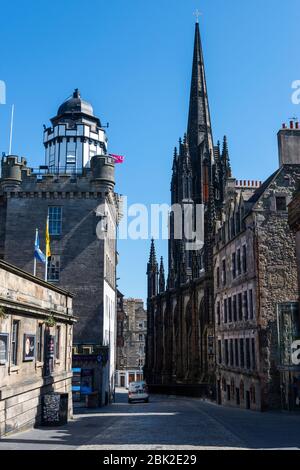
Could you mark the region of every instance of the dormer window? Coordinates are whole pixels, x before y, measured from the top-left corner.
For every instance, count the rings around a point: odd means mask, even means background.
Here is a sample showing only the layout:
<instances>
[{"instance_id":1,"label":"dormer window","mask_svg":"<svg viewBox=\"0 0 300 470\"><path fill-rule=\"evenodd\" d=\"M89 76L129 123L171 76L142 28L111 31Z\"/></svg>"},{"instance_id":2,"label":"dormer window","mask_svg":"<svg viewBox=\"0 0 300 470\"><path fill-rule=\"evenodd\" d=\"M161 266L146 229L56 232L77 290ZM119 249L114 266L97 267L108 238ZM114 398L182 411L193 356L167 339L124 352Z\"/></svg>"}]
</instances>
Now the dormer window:
<instances>
[{"instance_id":1,"label":"dormer window","mask_svg":"<svg viewBox=\"0 0 300 470\"><path fill-rule=\"evenodd\" d=\"M284 196L279 196L277 197L276 198L276 208L277 212L286 212L287 210L287 204L286 197Z\"/></svg>"}]
</instances>

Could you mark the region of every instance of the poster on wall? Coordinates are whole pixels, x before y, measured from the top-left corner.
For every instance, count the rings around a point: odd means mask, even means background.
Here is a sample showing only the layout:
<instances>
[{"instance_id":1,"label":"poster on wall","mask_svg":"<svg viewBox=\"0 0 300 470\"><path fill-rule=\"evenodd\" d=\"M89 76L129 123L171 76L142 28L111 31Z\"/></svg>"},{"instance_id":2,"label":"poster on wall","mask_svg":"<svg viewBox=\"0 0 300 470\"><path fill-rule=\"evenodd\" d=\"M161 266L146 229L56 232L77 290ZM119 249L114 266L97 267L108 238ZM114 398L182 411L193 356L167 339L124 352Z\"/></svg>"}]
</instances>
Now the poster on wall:
<instances>
[{"instance_id":1,"label":"poster on wall","mask_svg":"<svg viewBox=\"0 0 300 470\"><path fill-rule=\"evenodd\" d=\"M35 358L35 335L29 334L24 334L24 349L23 360L26 361L33 361Z\"/></svg>"},{"instance_id":2,"label":"poster on wall","mask_svg":"<svg viewBox=\"0 0 300 470\"><path fill-rule=\"evenodd\" d=\"M55 343L55 338L52 334L51 336L48 332L46 339L46 350L44 376L49 376L53 373L54 369L54 363Z\"/></svg>"},{"instance_id":3,"label":"poster on wall","mask_svg":"<svg viewBox=\"0 0 300 470\"><path fill-rule=\"evenodd\" d=\"M0 333L0 365L5 365L8 359L8 339L9 337L7 333Z\"/></svg>"}]
</instances>

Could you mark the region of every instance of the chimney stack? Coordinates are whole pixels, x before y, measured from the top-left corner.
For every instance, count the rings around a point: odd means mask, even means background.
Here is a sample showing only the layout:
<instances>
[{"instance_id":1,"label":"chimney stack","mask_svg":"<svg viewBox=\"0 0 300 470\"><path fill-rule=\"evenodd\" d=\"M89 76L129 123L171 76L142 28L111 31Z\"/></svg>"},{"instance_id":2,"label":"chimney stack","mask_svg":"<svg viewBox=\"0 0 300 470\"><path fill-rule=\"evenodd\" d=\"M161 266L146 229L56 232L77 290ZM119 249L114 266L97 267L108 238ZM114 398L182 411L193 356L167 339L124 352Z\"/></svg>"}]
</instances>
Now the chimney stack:
<instances>
[{"instance_id":1,"label":"chimney stack","mask_svg":"<svg viewBox=\"0 0 300 470\"><path fill-rule=\"evenodd\" d=\"M284 123L282 129L278 133L279 162L279 166L286 165L300 164L300 129L299 122L290 121L290 125L289 129Z\"/></svg>"}]
</instances>

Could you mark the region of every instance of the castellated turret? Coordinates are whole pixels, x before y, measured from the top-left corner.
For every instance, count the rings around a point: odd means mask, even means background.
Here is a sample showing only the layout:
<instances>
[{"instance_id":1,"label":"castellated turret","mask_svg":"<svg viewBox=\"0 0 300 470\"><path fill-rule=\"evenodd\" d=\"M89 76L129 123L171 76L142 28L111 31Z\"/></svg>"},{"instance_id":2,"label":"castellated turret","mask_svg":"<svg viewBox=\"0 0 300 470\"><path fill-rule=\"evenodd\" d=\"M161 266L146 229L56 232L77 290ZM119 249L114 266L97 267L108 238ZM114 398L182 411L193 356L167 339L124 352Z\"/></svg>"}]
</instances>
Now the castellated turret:
<instances>
[{"instance_id":1,"label":"castellated turret","mask_svg":"<svg viewBox=\"0 0 300 470\"><path fill-rule=\"evenodd\" d=\"M27 162L25 158L20 158L14 155L11 155L2 157L1 168L1 188L4 190L17 190L20 185L21 185L22 181L22 172L23 172L28 170L27 166Z\"/></svg>"},{"instance_id":2,"label":"castellated turret","mask_svg":"<svg viewBox=\"0 0 300 470\"><path fill-rule=\"evenodd\" d=\"M91 158L91 168L93 181L98 181L101 185L109 190L113 190L115 185L115 163L113 158L107 155L98 155Z\"/></svg>"}]
</instances>

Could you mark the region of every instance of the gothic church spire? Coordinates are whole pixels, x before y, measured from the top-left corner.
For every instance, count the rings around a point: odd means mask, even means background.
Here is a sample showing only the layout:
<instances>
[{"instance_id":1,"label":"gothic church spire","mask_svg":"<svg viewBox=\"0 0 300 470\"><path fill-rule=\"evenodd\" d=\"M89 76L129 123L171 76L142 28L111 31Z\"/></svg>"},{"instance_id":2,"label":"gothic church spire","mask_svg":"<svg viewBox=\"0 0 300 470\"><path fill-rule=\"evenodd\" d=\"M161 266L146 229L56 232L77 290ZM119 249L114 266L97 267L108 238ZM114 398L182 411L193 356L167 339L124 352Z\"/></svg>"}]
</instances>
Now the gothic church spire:
<instances>
[{"instance_id":1,"label":"gothic church spire","mask_svg":"<svg viewBox=\"0 0 300 470\"><path fill-rule=\"evenodd\" d=\"M189 110L188 127L187 131L191 156L193 160L198 160L198 147L202 142L206 142L208 151L213 151L213 145L210 114L208 98L206 81L204 60L200 32L199 23L197 22L195 26L194 52L193 59L192 73Z\"/></svg>"},{"instance_id":2,"label":"gothic church spire","mask_svg":"<svg viewBox=\"0 0 300 470\"><path fill-rule=\"evenodd\" d=\"M147 266L148 288L148 299L152 298L153 296L157 295L158 291L158 278L159 274L158 269L158 264L157 262L155 248L154 239L152 239L151 242L150 254L149 261Z\"/></svg>"}]
</instances>

